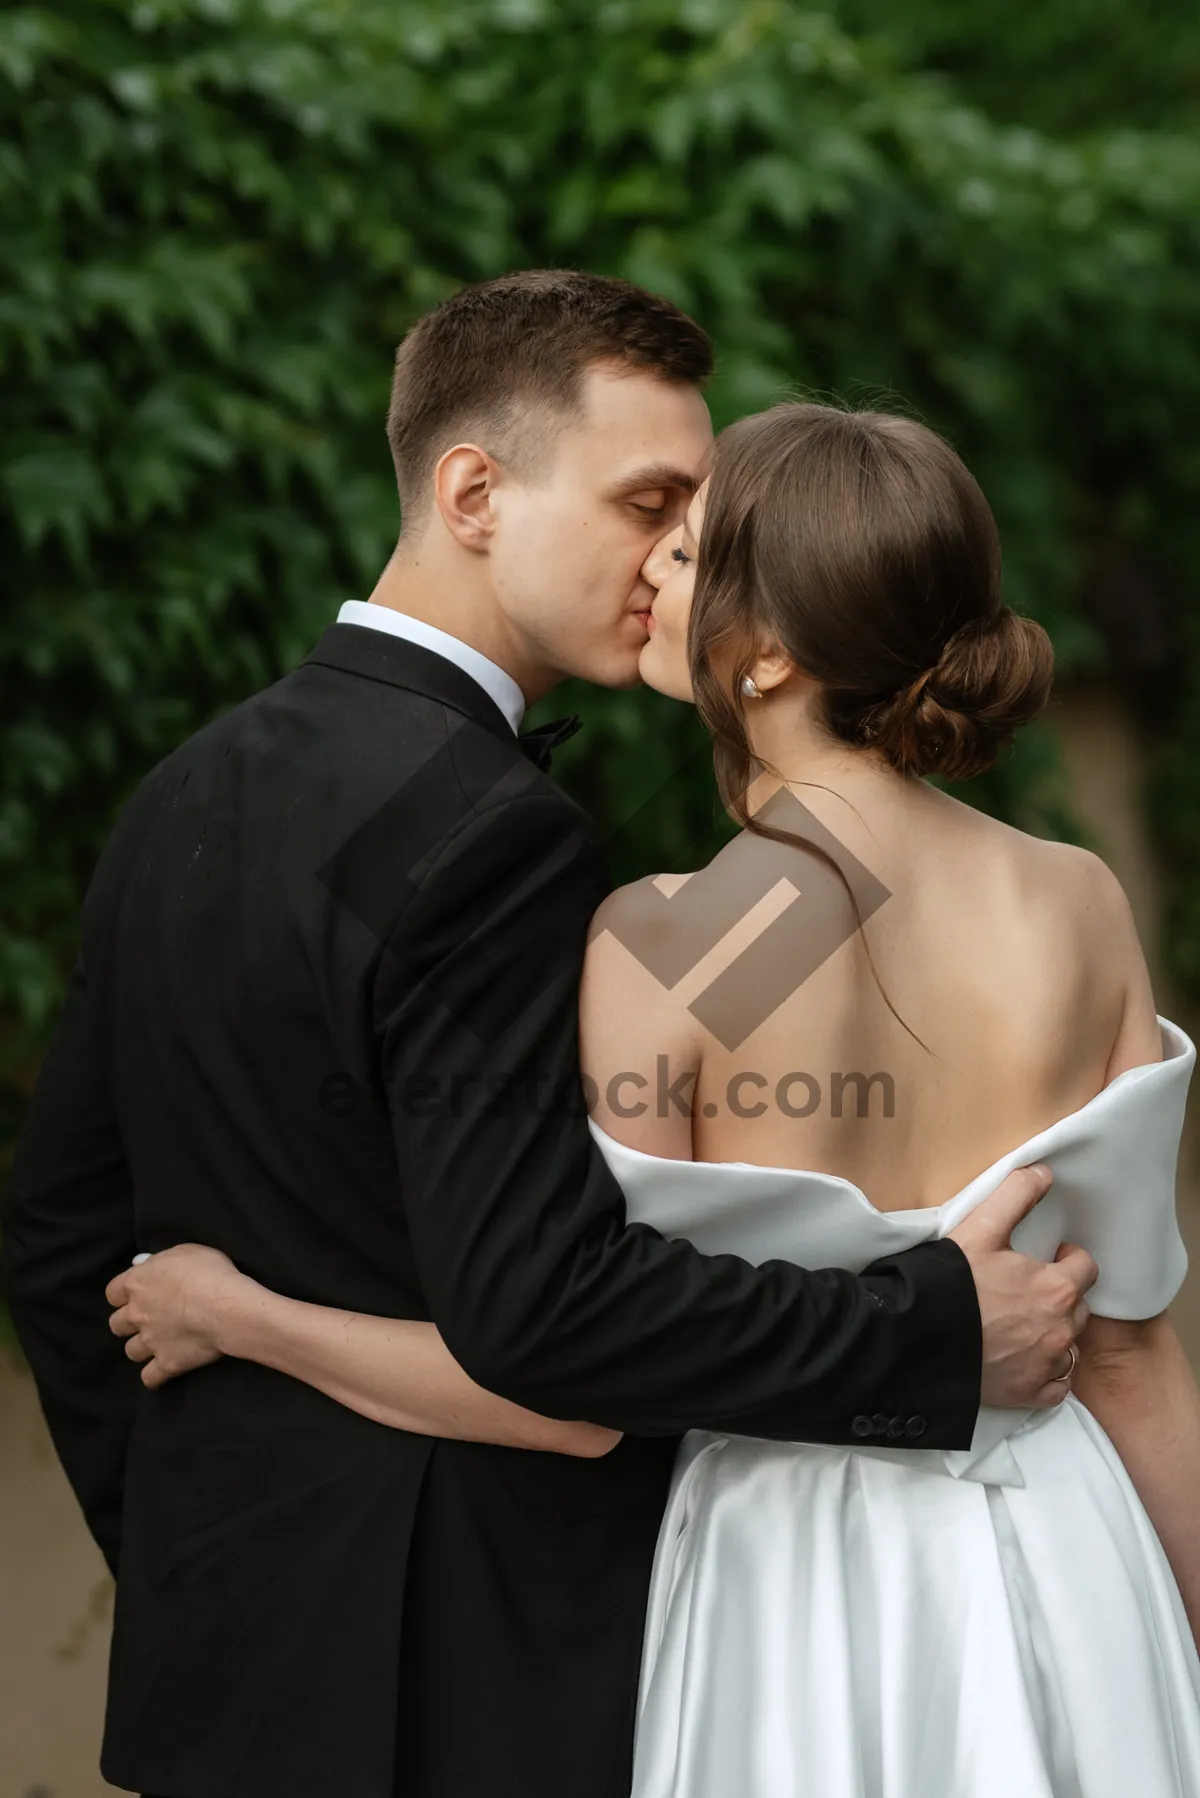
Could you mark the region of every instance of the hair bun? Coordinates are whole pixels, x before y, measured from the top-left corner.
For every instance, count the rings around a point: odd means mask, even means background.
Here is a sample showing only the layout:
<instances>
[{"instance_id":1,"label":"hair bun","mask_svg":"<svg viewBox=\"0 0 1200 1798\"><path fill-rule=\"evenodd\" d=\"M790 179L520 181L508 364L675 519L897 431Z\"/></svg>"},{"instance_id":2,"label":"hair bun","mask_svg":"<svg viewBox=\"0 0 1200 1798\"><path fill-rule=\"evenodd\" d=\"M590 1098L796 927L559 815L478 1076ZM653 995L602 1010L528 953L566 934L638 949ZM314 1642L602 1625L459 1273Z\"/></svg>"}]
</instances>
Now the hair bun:
<instances>
[{"instance_id":1,"label":"hair bun","mask_svg":"<svg viewBox=\"0 0 1200 1798\"><path fill-rule=\"evenodd\" d=\"M898 771L920 775L936 773L951 779L966 779L990 769L1017 729L1039 715L1049 698L1054 672L1053 650L1046 632L1037 622L1004 606L986 621L969 623L947 639L937 663L864 715L861 741L879 749Z\"/></svg>"}]
</instances>

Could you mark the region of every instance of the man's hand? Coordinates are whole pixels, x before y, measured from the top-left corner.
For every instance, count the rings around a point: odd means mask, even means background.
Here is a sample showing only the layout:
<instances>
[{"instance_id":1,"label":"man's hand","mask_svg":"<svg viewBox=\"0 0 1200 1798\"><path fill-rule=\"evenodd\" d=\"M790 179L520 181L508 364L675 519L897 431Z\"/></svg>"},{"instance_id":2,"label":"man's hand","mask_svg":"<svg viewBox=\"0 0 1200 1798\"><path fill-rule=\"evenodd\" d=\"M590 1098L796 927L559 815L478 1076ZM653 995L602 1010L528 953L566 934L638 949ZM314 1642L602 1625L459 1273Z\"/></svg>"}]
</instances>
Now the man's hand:
<instances>
[{"instance_id":1,"label":"man's hand","mask_svg":"<svg viewBox=\"0 0 1200 1798\"><path fill-rule=\"evenodd\" d=\"M1042 1163L1015 1171L949 1235L966 1254L976 1285L983 1327L982 1404L1020 1409L1053 1407L1066 1397L1070 1382L1061 1378L1074 1366L1070 1350L1091 1315L1083 1296L1099 1276L1095 1261L1082 1247L1062 1243L1052 1264L1012 1250L1009 1240L1012 1231L1052 1185L1052 1171Z\"/></svg>"},{"instance_id":2,"label":"man's hand","mask_svg":"<svg viewBox=\"0 0 1200 1798\"><path fill-rule=\"evenodd\" d=\"M146 1387L158 1387L172 1378L215 1361L222 1355L221 1326L226 1311L253 1283L221 1251L193 1243L184 1243L155 1254L112 1279L105 1289L108 1302L116 1308L109 1320L110 1330L126 1340L125 1355L143 1365L141 1380Z\"/></svg>"}]
</instances>

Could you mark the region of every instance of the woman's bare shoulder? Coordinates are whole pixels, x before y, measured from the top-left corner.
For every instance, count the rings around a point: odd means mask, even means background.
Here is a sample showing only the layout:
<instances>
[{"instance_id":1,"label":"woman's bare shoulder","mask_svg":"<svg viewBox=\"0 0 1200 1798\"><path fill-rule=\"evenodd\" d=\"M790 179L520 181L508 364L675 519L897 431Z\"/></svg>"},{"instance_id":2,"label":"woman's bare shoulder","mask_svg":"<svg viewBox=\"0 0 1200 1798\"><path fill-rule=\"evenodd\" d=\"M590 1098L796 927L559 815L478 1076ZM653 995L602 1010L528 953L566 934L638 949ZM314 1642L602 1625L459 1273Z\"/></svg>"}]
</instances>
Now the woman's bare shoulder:
<instances>
[{"instance_id":1,"label":"woman's bare shoulder","mask_svg":"<svg viewBox=\"0 0 1200 1798\"><path fill-rule=\"evenodd\" d=\"M594 1120L619 1140L648 1152L689 1159L692 1153L690 1115L675 1104L647 1104L644 1094L664 1083L693 1080L698 1062L698 1027L686 1004L687 933L678 929L679 915L671 912L671 900L689 876L657 874L615 889L598 909L592 921L580 992L580 1061Z\"/></svg>"},{"instance_id":2,"label":"woman's bare shoulder","mask_svg":"<svg viewBox=\"0 0 1200 1798\"><path fill-rule=\"evenodd\" d=\"M681 929L681 914L671 903L690 875L651 875L614 889L599 906L590 923L584 966L584 1016L619 1006L629 1015L632 1008L652 1016L657 1030L681 1007L672 994L687 963L686 930Z\"/></svg>"},{"instance_id":3,"label":"woman's bare shoulder","mask_svg":"<svg viewBox=\"0 0 1200 1798\"><path fill-rule=\"evenodd\" d=\"M1023 960L1042 951L1051 958L1054 972L1116 994L1144 979L1144 959L1133 909L1123 883L1108 862L1091 848L1030 833L954 801L955 811L944 814L957 839L945 838L958 876L954 887L974 887L982 914L992 916L994 930L1013 928L1013 940Z\"/></svg>"},{"instance_id":4,"label":"woman's bare shoulder","mask_svg":"<svg viewBox=\"0 0 1200 1798\"><path fill-rule=\"evenodd\" d=\"M1081 921L1092 917L1105 928L1132 923L1132 913L1127 894L1120 880L1109 864L1096 852L1083 846L1061 841L1036 837L1014 830L1013 835L1021 839L1021 852L1027 869L1046 883L1049 897L1068 907Z\"/></svg>"},{"instance_id":5,"label":"woman's bare shoulder","mask_svg":"<svg viewBox=\"0 0 1200 1798\"><path fill-rule=\"evenodd\" d=\"M1121 912L1128 902L1119 878L1099 854L1081 845L1034 834L953 798L954 820L974 852L986 851L998 862L1006 862L1016 875L1044 884L1047 898L1056 896L1066 903Z\"/></svg>"},{"instance_id":6,"label":"woman's bare shoulder","mask_svg":"<svg viewBox=\"0 0 1200 1798\"><path fill-rule=\"evenodd\" d=\"M598 907L593 919L593 934L597 927L597 921L603 920L599 928L627 918L656 915L664 898L670 898L684 883L693 878L695 871L684 873L665 873L649 874L635 881L615 887Z\"/></svg>"},{"instance_id":7,"label":"woman's bare shoulder","mask_svg":"<svg viewBox=\"0 0 1200 1798\"><path fill-rule=\"evenodd\" d=\"M1106 1080L1124 1068L1160 1059L1162 1052L1155 997L1134 910L1122 880L1101 855L1086 847L1057 841L1027 838L1026 866L1030 871L1029 895L1036 903L1032 914L1054 922L1053 939L1069 946L1080 986L1100 1017L1109 1018L1114 1033Z\"/></svg>"}]
</instances>

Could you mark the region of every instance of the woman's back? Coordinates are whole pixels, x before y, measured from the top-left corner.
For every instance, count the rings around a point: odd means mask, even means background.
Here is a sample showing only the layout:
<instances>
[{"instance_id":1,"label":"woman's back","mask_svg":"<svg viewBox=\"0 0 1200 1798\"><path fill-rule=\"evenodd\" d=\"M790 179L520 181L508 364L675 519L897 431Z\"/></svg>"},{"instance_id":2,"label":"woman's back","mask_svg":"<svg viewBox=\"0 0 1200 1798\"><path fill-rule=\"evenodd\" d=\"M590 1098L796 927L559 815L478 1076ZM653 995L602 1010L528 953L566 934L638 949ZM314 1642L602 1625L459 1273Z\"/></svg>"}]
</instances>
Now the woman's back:
<instances>
[{"instance_id":1,"label":"woman's back","mask_svg":"<svg viewBox=\"0 0 1200 1798\"><path fill-rule=\"evenodd\" d=\"M596 1121L620 1140L653 1153L819 1170L851 1179L882 1210L939 1204L1009 1149L1088 1101L1123 1067L1160 1059L1154 1004L1125 896L1103 863L1086 851L1029 837L922 783L858 782L850 770L838 794L795 786L786 827L827 844L855 890L866 921L860 933L845 883L819 854L742 833L697 875L638 884L615 893L596 921L584 1005L584 1062L597 1081ZM710 948L667 987L661 975L684 936ZM687 886L690 910L673 924L671 902Z\"/></svg>"}]
</instances>

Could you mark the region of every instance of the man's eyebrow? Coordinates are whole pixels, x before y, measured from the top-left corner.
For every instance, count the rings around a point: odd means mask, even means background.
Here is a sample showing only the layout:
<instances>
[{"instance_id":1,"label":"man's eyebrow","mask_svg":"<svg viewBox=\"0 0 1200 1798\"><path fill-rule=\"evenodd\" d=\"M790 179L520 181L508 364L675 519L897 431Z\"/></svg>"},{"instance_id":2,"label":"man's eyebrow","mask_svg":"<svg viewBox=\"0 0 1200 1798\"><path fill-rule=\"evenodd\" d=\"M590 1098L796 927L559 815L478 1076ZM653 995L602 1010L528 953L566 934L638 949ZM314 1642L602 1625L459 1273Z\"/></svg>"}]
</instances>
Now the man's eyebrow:
<instances>
[{"instance_id":1,"label":"man's eyebrow","mask_svg":"<svg viewBox=\"0 0 1200 1798\"><path fill-rule=\"evenodd\" d=\"M614 496L653 491L662 488L673 488L694 494L700 485L700 479L696 474L666 463L654 463L634 471L614 484L612 491Z\"/></svg>"}]
</instances>

